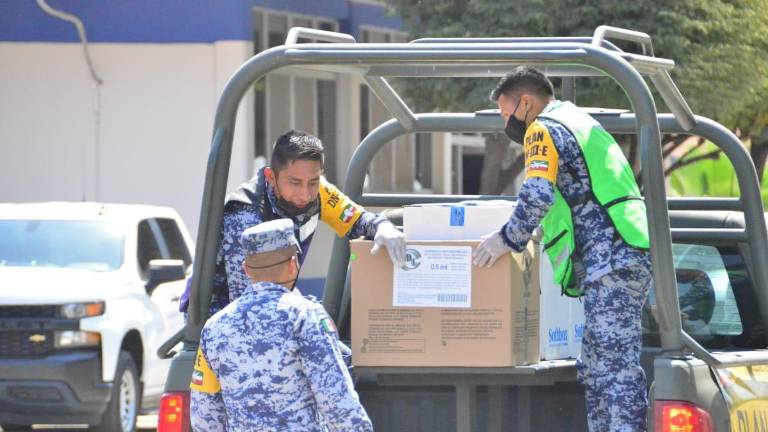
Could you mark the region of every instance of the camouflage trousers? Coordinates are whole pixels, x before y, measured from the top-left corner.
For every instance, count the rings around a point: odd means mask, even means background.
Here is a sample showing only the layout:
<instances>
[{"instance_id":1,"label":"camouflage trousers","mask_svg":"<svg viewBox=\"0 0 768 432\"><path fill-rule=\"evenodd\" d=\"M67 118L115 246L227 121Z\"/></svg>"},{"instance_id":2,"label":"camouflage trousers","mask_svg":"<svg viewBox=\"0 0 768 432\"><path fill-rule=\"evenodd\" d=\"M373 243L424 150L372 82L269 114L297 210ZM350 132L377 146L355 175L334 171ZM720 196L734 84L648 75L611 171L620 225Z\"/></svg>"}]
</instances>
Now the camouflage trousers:
<instances>
[{"instance_id":1,"label":"camouflage trousers","mask_svg":"<svg viewBox=\"0 0 768 432\"><path fill-rule=\"evenodd\" d=\"M632 266L613 271L594 282L586 283L586 293L584 299L585 323L582 352L577 362L578 378L585 387L587 418L590 432L640 432L646 430L647 395L645 374L640 364L641 342L641 313L652 280L650 270L643 266Z\"/></svg>"}]
</instances>

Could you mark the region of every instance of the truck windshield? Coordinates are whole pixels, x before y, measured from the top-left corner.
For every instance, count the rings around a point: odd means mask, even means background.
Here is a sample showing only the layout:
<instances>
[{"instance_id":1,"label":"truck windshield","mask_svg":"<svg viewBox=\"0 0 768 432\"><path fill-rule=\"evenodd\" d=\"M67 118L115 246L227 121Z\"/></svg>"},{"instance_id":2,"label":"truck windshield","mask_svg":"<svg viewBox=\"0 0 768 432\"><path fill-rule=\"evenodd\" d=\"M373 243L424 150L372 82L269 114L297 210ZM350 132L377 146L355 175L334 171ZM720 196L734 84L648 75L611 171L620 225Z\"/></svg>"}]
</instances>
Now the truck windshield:
<instances>
[{"instance_id":1,"label":"truck windshield","mask_svg":"<svg viewBox=\"0 0 768 432\"><path fill-rule=\"evenodd\" d=\"M123 250L124 236L118 225L114 223L99 221L63 220L0 220L0 266L19 267L53 267L86 269L96 271L113 271L120 267L123 261Z\"/></svg>"}]
</instances>

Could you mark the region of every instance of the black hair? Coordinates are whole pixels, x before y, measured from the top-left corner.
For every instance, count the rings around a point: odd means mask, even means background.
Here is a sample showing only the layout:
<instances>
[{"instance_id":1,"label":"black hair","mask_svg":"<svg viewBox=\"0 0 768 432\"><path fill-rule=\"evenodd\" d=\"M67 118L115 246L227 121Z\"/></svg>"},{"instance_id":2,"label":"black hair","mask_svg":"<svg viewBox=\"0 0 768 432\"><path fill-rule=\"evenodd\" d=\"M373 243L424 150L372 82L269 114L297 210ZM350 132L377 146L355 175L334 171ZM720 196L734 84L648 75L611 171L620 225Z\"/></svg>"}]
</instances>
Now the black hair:
<instances>
[{"instance_id":1,"label":"black hair","mask_svg":"<svg viewBox=\"0 0 768 432\"><path fill-rule=\"evenodd\" d=\"M490 94L491 101L496 102L502 94L508 95L512 92L526 91L542 98L554 97L554 88L552 83L541 71L529 66L519 66L499 81L497 85Z\"/></svg>"},{"instance_id":2,"label":"black hair","mask_svg":"<svg viewBox=\"0 0 768 432\"><path fill-rule=\"evenodd\" d=\"M285 133L278 138L275 143L272 152L270 164L271 168L276 172L278 172L287 166L289 162L301 160L319 161L323 166L324 162L324 149L322 143L319 138L305 132L292 130Z\"/></svg>"}]
</instances>

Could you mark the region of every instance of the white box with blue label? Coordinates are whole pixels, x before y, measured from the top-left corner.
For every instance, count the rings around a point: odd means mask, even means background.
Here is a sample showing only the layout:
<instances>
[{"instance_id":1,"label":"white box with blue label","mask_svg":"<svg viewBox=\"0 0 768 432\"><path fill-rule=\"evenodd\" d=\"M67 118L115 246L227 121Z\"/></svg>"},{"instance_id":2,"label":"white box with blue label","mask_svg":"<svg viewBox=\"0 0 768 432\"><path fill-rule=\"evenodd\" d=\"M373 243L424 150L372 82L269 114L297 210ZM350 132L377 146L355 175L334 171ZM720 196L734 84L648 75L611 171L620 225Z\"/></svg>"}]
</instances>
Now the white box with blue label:
<instances>
[{"instance_id":1,"label":"white box with blue label","mask_svg":"<svg viewBox=\"0 0 768 432\"><path fill-rule=\"evenodd\" d=\"M404 233L407 240L478 240L482 236L500 228L507 221L514 210L515 202L498 200L496 201L469 201L453 204L428 204L405 206L404 211Z\"/></svg>"}]
</instances>

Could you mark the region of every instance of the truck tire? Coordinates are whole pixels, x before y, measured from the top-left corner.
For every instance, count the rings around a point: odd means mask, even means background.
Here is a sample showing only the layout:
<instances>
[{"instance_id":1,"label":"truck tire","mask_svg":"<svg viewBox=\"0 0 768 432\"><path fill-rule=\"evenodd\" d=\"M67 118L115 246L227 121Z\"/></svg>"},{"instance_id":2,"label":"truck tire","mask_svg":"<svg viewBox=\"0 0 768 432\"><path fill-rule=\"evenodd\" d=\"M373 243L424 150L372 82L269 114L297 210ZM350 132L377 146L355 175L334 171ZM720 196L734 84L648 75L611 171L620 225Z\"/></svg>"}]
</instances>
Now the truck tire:
<instances>
[{"instance_id":1,"label":"truck tire","mask_svg":"<svg viewBox=\"0 0 768 432\"><path fill-rule=\"evenodd\" d=\"M135 432L141 397L138 371L133 357L126 351L121 351L119 358L110 401L101 419L101 423L93 427L92 430L102 432Z\"/></svg>"}]
</instances>

